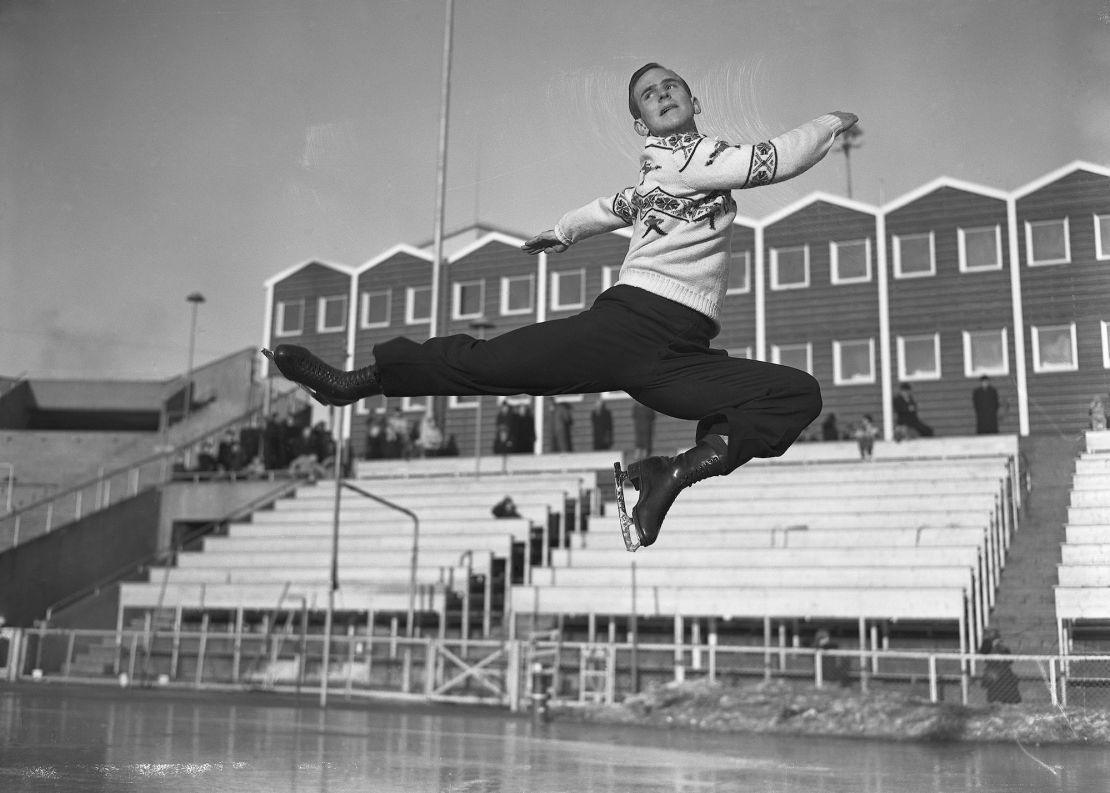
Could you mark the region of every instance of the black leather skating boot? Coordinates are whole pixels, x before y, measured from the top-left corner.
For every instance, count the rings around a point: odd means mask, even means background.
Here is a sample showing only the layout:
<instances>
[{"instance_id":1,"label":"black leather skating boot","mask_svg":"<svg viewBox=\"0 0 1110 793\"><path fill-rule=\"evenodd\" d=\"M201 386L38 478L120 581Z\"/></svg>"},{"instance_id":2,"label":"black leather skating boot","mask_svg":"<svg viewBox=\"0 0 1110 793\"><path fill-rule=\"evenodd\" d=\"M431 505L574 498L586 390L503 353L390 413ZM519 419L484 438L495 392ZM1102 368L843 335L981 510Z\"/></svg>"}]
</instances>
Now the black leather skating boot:
<instances>
[{"instance_id":1,"label":"black leather skating boot","mask_svg":"<svg viewBox=\"0 0 1110 793\"><path fill-rule=\"evenodd\" d=\"M327 364L304 347L282 344L273 350L263 349L263 354L272 361L286 378L304 388L321 404L340 407L351 404L361 399L383 393L373 365L350 371L342 371Z\"/></svg>"},{"instance_id":2,"label":"black leather skating boot","mask_svg":"<svg viewBox=\"0 0 1110 793\"><path fill-rule=\"evenodd\" d=\"M628 479L639 492L639 498L631 513L641 547L655 542L666 514L681 490L707 478L727 474L727 442L720 435L707 435L694 447L674 457L654 456L629 464Z\"/></svg>"}]
</instances>

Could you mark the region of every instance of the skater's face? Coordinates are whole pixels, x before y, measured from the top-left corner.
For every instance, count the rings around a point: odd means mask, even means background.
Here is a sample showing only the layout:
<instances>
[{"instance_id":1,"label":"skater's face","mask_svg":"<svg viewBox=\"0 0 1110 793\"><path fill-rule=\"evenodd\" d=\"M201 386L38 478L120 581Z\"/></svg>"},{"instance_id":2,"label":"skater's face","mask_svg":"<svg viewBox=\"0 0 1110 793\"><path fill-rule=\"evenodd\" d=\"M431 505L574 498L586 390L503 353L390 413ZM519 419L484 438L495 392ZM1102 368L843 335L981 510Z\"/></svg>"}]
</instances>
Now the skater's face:
<instances>
[{"instance_id":1,"label":"skater's face","mask_svg":"<svg viewBox=\"0 0 1110 793\"><path fill-rule=\"evenodd\" d=\"M654 67L643 73L634 84L631 91L641 115L635 122L636 131L643 136L648 134L661 137L682 132L697 132L693 117L701 112L700 103L691 94L685 81L673 71L662 67Z\"/></svg>"}]
</instances>

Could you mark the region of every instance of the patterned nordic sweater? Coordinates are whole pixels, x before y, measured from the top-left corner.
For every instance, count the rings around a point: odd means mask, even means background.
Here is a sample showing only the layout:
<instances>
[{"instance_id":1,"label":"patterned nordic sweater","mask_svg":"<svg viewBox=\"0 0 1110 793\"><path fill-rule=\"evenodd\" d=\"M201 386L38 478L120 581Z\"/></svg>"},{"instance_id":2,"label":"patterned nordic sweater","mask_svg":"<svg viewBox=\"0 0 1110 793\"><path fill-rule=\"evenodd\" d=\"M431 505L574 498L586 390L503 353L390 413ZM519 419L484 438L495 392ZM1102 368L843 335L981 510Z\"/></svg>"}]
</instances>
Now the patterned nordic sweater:
<instances>
[{"instance_id":1,"label":"patterned nordic sweater","mask_svg":"<svg viewBox=\"0 0 1110 793\"><path fill-rule=\"evenodd\" d=\"M781 182L804 172L826 156L841 125L834 115L824 115L765 143L732 145L693 132L662 138L648 136L640 160L640 184L596 200L563 216L553 229L561 242L568 245L589 237L631 225L634 231L617 283L635 286L683 304L711 318L719 331L720 308L727 286L731 231L737 208L730 191Z\"/></svg>"}]
</instances>

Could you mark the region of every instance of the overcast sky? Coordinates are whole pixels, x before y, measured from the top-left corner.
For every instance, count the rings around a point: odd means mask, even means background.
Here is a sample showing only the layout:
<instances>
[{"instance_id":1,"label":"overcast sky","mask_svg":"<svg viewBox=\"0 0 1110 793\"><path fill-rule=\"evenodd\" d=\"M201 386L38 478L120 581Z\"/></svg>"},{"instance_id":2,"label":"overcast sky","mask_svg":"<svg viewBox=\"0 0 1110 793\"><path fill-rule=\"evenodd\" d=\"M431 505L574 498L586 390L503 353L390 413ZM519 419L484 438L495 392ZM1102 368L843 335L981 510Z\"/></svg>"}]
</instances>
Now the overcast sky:
<instances>
[{"instance_id":1,"label":"overcast sky","mask_svg":"<svg viewBox=\"0 0 1110 793\"><path fill-rule=\"evenodd\" d=\"M423 243L433 236L444 0L0 0L0 375L159 378L181 373L187 365L191 291L201 291L196 358L199 364L263 340L263 281L282 270L315 258L357 267L398 242ZM654 59L683 73L704 105L700 130L734 142L763 140L831 109L856 111L865 135L851 162L855 199L882 204L943 175L1009 191L1078 159L1110 166L1110 0L560 0L456 0L446 226L456 229L478 220L527 235L550 227L564 211L635 182L639 143L625 105L628 74ZM758 219L815 190L845 194L844 158L836 155L792 183L737 194L740 214Z\"/></svg>"}]
</instances>

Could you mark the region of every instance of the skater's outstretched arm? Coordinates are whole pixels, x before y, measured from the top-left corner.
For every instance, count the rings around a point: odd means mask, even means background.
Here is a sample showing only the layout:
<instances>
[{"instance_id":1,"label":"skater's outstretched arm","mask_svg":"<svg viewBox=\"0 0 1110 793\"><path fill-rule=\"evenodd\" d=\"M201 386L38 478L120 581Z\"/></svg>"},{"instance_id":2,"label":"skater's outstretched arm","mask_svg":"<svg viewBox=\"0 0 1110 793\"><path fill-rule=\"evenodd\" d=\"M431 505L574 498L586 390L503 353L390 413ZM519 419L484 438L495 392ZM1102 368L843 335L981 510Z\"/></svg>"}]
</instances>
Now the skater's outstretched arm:
<instances>
[{"instance_id":1,"label":"skater's outstretched arm","mask_svg":"<svg viewBox=\"0 0 1110 793\"><path fill-rule=\"evenodd\" d=\"M825 157L838 135L856 124L858 117L851 113L839 111L823 115L794 129L763 143L732 145L716 142L716 149L710 149L713 141L703 140L697 152L681 170L683 181L694 190L727 190L747 188L781 182L803 173Z\"/></svg>"},{"instance_id":2,"label":"skater's outstretched arm","mask_svg":"<svg viewBox=\"0 0 1110 793\"><path fill-rule=\"evenodd\" d=\"M559 220L554 229L546 231L527 241L521 248L527 253L532 254L547 250L558 253L564 251L572 244L586 238L626 227L633 223L635 215L631 202L634 188L628 187L613 195L600 198L567 213Z\"/></svg>"}]
</instances>

